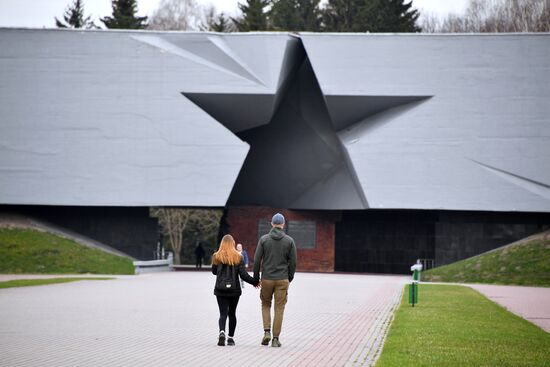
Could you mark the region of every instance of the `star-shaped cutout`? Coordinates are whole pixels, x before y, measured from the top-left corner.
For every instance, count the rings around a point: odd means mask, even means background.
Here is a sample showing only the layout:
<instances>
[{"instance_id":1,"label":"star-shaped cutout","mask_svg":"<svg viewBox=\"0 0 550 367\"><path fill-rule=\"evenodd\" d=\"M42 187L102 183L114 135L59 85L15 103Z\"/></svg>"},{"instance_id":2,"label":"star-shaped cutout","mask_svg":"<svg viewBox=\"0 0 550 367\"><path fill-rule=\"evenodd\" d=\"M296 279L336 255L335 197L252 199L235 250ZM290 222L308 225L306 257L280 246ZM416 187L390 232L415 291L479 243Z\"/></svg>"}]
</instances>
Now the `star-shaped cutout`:
<instances>
[{"instance_id":1,"label":"star-shaped cutout","mask_svg":"<svg viewBox=\"0 0 550 367\"><path fill-rule=\"evenodd\" d=\"M227 202L232 205L258 205L299 209L367 209L369 205L364 189L358 179L346 149L339 137L338 133L360 123L368 124L371 117L397 107L414 106L431 96L383 96L323 95L311 64L305 51L301 45L302 57L293 58L292 72L276 94L249 94L181 93L250 145L250 150Z\"/></svg>"}]
</instances>

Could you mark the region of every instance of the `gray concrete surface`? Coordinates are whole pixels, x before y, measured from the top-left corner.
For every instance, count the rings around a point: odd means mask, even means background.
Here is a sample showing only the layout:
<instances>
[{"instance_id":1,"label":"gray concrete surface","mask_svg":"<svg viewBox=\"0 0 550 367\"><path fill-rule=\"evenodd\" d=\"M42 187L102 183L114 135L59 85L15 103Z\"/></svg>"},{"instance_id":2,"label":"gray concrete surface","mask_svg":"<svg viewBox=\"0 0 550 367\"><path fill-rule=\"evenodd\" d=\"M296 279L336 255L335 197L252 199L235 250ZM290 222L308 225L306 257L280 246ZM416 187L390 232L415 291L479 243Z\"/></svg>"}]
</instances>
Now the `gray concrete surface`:
<instances>
[{"instance_id":1,"label":"gray concrete surface","mask_svg":"<svg viewBox=\"0 0 550 367\"><path fill-rule=\"evenodd\" d=\"M87 281L35 287L0 289L0 366L209 366L227 364L242 366L336 366L371 365L380 351L393 309L398 303L404 284L409 277L298 273L290 288L281 340L283 347L279 349L260 346L260 339L263 334L260 310L259 291L250 286L245 288L237 310L238 320L235 347L217 347L217 305L212 293L214 277L208 272L171 272L119 277L110 281Z\"/></svg>"},{"instance_id":2,"label":"gray concrete surface","mask_svg":"<svg viewBox=\"0 0 550 367\"><path fill-rule=\"evenodd\" d=\"M233 204L312 209L431 209L528 212L550 212L550 103L550 33L494 34L327 34L167 32L105 30L0 29L0 203L17 205L138 206L173 206L224 207L233 191L257 196L237 196ZM261 168L275 166L284 171L291 184L275 192ZM304 66L302 59L312 63L306 72L292 73ZM272 143L280 149L254 149ZM278 130L276 135L260 128L270 126ZM300 84L294 91L291 82Z\"/></svg>"}]
</instances>

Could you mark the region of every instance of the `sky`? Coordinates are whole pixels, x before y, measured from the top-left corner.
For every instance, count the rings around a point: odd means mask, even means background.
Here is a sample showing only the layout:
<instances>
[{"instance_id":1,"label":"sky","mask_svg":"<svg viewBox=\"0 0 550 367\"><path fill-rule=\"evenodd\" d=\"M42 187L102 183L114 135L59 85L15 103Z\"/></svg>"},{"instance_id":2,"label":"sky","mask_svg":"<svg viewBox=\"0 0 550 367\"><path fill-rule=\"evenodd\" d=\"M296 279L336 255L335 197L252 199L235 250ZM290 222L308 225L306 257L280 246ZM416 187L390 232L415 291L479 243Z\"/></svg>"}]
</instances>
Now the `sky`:
<instances>
[{"instance_id":1,"label":"sky","mask_svg":"<svg viewBox=\"0 0 550 367\"><path fill-rule=\"evenodd\" d=\"M0 0L0 27L23 27L40 28L44 27L49 28L55 27L55 22L54 17L61 19L67 5L73 2L73 0ZM451 12L458 13L463 12L469 0L413 0L414 7L424 10L424 13L432 13L436 15L443 16ZM83 0L86 15L91 15L96 24L101 25L103 24L97 19L111 14L111 0ZM220 11L233 15L238 13L237 4L240 0L197 0L198 4L206 6L212 4ZM161 0L138 0L138 15L151 15L158 6Z\"/></svg>"}]
</instances>

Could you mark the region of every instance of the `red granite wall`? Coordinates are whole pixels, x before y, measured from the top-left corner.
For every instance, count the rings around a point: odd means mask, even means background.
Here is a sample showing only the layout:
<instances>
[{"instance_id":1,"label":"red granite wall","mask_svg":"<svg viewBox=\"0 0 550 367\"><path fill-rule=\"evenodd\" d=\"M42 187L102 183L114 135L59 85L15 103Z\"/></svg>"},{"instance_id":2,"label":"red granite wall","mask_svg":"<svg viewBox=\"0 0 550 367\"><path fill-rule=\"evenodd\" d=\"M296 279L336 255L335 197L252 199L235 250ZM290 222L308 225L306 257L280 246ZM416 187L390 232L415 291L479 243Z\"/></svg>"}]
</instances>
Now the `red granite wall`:
<instances>
[{"instance_id":1,"label":"red granite wall","mask_svg":"<svg viewBox=\"0 0 550 367\"><path fill-rule=\"evenodd\" d=\"M285 217L287 221L298 220L316 221L316 241L315 248L311 249L298 249L297 254L298 258L297 271L334 272L335 240L335 222L338 220L340 213L321 211L302 211L262 207L229 207L227 211L227 217L228 231L235 239L237 243L241 243L246 250L250 258L250 266L252 265L255 251L258 240L258 224L259 220L264 219L271 221L272 216L278 212L282 213Z\"/></svg>"}]
</instances>

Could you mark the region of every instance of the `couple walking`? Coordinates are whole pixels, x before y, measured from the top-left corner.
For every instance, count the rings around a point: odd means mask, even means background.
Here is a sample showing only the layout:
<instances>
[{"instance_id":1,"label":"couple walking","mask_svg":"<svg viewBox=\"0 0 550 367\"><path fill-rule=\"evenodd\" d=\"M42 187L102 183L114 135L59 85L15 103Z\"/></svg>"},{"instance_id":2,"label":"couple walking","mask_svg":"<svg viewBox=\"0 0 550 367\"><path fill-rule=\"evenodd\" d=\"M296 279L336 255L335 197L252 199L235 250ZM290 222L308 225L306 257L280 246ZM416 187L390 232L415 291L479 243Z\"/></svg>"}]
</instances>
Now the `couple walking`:
<instances>
[{"instance_id":1,"label":"couple walking","mask_svg":"<svg viewBox=\"0 0 550 367\"><path fill-rule=\"evenodd\" d=\"M235 241L231 235L225 235L222 240L218 251L213 255L212 272L216 277L216 283L214 291L218 303L220 315L218 345L224 346L227 338L227 345L235 345L234 336L237 322L236 315L236 310L239 298L242 293L239 278L261 289L260 294L264 332L261 344L267 346L271 340L271 347L281 347L279 339L289 284L293 280L296 267L296 247L293 239L284 232L285 220L283 214L277 213L272 218L270 232L259 239L254 258L254 276L252 277L246 272L243 258L235 248ZM271 308L273 297L275 302L273 324L273 329L271 329ZM226 321L229 317L229 331L226 337ZM273 331L273 341L271 337L271 331Z\"/></svg>"}]
</instances>

